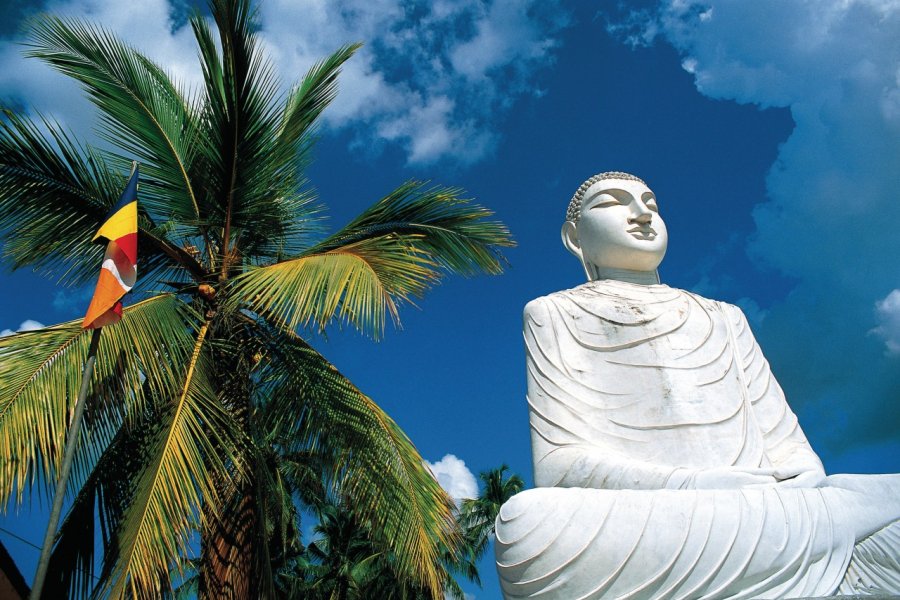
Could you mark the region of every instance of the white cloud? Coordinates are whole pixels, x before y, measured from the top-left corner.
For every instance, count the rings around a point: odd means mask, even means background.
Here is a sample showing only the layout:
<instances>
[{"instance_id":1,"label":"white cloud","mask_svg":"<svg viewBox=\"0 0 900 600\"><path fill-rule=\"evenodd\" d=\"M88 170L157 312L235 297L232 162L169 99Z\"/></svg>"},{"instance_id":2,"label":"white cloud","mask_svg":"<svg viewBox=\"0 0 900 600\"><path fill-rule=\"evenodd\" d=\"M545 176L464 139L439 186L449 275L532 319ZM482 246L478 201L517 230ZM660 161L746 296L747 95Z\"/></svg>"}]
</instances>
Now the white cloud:
<instances>
[{"instance_id":1,"label":"white cloud","mask_svg":"<svg viewBox=\"0 0 900 600\"><path fill-rule=\"evenodd\" d=\"M44 328L44 324L34 320L28 319L21 323L18 330L19 332L30 331Z\"/></svg>"},{"instance_id":2,"label":"white cloud","mask_svg":"<svg viewBox=\"0 0 900 600\"><path fill-rule=\"evenodd\" d=\"M532 93L534 72L552 61L553 37L567 22L556 2L539 3L534 0L497 0L486 4L478 1L401 3L393 0L353 0L343 3L282 0L271 0L262 4L263 32L283 73L301 73L316 59L334 50L337 44L363 41L367 44L345 71L341 81L342 91L324 118L332 126L362 125L363 138L376 134L374 141L396 143L405 149L410 163L425 164L448 156L463 164L479 161L491 152L497 140L496 118L519 97Z\"/></svg>"},{"instance_id":3,"label":"white cloud","mask_svg":"<svg viewBox=\"0 0 900 600\"><path fill-rule=\"evenodd\" d=\"M42 329L45 325L37 321L31 319L27 319L21 323L16 331L8 328L0 331L0 337L8 336L20 332L24 332Z\"/></svg>"},{"instance_id":4,"label":"white cloud","mask_svg":"<svg viewBox=\"0 0 900 600\"><path fill-rule=\"evenodd\" d=\"M197 85L201 77L191 33L188 27L175 28L172 18L172 9L167 0L147 0L132 4L99 0L58 0L45 5L46 12L65 17L77 17L87 19L121 35L126 42L142 50L155 60L164 65L167 71L186 84ZM0 97L7 99L12 95L27 106L33 106L43 113L57 120L65 127L83 134L88 126L96 124L93 108L75 82L60 75L38 60L25 58L21 55L25 49L18 40L0 40Z\"/></svg>"},{"instance_id":5,"label":"white cloud","mask_svg":"<svg viewBox=\"0 0 900 600\"><path fill-rule=\"evenodd\" d=\"M474 475L466 466L464 461L452 454L446 454L443 458L435 463L424 461L442 487L458 504L465 498L474 498L478 496L478 486Z\"/></svg>"},{"instance_id":6,"label":"white cloud","mask_svg":"<svg viewBox=\"0 0 900 600\"><path fill-rule=\"evenodd\" d=\"M354 127L360 146L400 145L412 164L425 164L446 158L462 164L474 163L491 153L499 136L497 119L519 98L535 93L535 72L552 62L556 35L569 21L556 1L521 0L410 2L395 0L350 0L339 3L322 0L268 0L259 3L262 41L286 85L297 81L310 66L344 44L361 41L367 44L346 66L340 81L342 91L324 116L326 125L337 128ZM99 22L160 63L178 79L196 87L201 78L190 28L175 18L176 10L169 0L149 0L133 5L107 0L57 0L46 7L48 12L80 17ZM0 95L14 94L28 105L34 105L76 131L95 121L91 108L74 85L33 59L26 61L20 56L21 46L0 41Z\"/></svg>"},{"instance_id":7,"label":"white cloud","mask_svg":"<svg viewBox=\"0 0 900 600\"><path fill-rule=\"evenodd\" d=\"M875 328L871 331L884 340L889 355L900 355L900 289L895 289L888 294L885 298L876 302L875 308L880 324Z\"/></svg>"},{"instance_id":8,"label":"white cloud","mask_svg":"<svg viewBox=\"0 0 900 600\"><path fill-rule=\"evenodd\" d=\"M633 45L664 38L680 52L683 68L693 76L697 89L706 96L766 107L788 107L796 125L766 177L768 200L754 208L756 231L746 246L752 257L798 281L789 296L771 306L758 331L795 408L821 415L834 440L855 440L857 435L894 436L898 420L889 418L900 380L896 367L867 333L875 324L889 346L896 341L890 291L898 286L900 202L897 181L900 165L900 2L893 0L825 0L807 3L760 0L752 2L664 0L657 12L632 13L608 28ZM881 298L880 325L873 320L872 305Z\"/></svg>"}]
</instances>

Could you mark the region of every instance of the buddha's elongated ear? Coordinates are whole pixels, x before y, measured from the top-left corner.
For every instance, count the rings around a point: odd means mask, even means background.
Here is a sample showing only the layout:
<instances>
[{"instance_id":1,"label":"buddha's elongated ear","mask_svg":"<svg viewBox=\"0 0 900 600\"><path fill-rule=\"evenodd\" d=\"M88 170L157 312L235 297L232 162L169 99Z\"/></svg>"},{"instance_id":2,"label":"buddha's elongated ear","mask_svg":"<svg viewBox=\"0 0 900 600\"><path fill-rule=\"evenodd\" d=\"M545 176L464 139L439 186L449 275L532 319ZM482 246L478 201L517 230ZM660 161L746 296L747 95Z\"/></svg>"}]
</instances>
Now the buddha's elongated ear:
<instances>
[{"instance_id":1,"label":"buddha's elongated ear","mask_svg":"<svg viewBox=\"0 0 900 600\"><path fill-rule=\"evenodd\" d=\"M583 266L588 282L597 279L597 271L596 266L586 263L577 233L577 223L567 220L563 225L561 231L561 236L563 244L567 250L577 257Z\"/></svg>"},{"instance_id":2,"label":"buddha's elongated ear","mask_svg":"<svg viewBox=\"0 0 900 600\"><path fill-rule=\"evenodd\" d=\"M563 245L565 246L567 250L580 259L582 258L582 252L577 234L577 225L572 221L564 221L561 231L561 237Z\"/></svg>"}]
</instances>

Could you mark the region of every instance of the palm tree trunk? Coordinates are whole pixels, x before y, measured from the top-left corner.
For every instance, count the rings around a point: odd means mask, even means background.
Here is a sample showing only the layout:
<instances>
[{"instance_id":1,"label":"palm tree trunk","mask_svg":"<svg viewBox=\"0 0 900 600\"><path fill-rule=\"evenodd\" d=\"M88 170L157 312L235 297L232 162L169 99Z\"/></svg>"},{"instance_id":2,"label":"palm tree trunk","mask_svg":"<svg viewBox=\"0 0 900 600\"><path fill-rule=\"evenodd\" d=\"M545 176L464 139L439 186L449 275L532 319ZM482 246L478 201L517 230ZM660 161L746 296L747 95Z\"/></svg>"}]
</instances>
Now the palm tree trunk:
<instances>
[{"instance_id":1,"label":"palm tree trunk","mask_svg":"<svg viewBox=\"0 0 900 600\"><path fill-rule=\"evenodd\" d=\"M257 527L253 488L254 482L246 479L236 485L226 484L234 496L222 504L227 508L216 518L208 508L204 508L203 525L201 532L201 558L199 596L200 600L255 600L260 597L257 578L254 574L258 549L255 534Z\"/></svg>"}]
</instances>

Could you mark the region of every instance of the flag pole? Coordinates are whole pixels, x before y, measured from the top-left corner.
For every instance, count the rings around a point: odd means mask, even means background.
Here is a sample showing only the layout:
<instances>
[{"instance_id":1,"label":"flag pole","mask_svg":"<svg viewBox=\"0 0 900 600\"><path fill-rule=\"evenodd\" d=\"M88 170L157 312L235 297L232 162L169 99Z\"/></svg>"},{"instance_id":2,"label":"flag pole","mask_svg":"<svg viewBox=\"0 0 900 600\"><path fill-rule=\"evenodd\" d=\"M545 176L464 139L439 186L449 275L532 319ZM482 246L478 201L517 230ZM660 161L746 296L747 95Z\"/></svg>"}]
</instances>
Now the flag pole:
<instances>
[{"instance_id":1,"label":"flag pole","mask_svg":"<svg viewBox=\"0 0 900 600\"><path fill-rule=\"evenodd\" d=\"M91 377L94 368L102 327L93 330L86 363L83 370L81 384L75 407L71 424L67 436L64 456L56 487L49 521L42 546L42 550L30 596L30 600L40 600L41 594L49 563L50 556L62 508L67 482L73 461L79 435Z\"/></svg>"},{"instance_id":2,"label":"flag pole","mask_svg":"<svg viewBox=\"0 0 900 600\"><path fill-rule=\"evenodd\" d=\"M40 600L45 580L61 514L68 480L72 466L82 423L82 419L87 401L87 395L96 360L100 337L103 326L95 327L97 320L96 315L92 316L90 324L86 317L83 326L94 326L86 361L83 369L81 385L75 404L72 420L67 433L63 460L59 470L51 511L29 600ZM138 163L133 161L129 182L119 202L128 199L136 203L137 182L132 192L134 197L128 197L131 181L135 179ZM133 218L131 234L136 236L137 230L136 212ZM134 261L136 255L136 239L131 240ZM114 306L120 307L118 314L121 318L121 293ZM97 297L96 293L87 314L92 315L92 308ZM94 239L104 234L105 223ZM130 287L124 288L123 293L130 291ZM121 210L117 205L113 210ZM108 223L112 214L107 217Z\"/></svg>"}]
</instances>

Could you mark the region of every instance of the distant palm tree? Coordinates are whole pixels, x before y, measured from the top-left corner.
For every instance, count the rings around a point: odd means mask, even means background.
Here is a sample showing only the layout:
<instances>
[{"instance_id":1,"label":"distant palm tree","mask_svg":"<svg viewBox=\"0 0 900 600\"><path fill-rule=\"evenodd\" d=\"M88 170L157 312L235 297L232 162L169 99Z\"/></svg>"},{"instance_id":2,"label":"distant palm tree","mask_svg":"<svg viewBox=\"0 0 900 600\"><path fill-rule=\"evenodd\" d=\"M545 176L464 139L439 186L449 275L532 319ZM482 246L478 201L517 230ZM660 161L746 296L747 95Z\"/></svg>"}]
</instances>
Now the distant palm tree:
<instances>
[{"instance_id":1,"label":"distant palm tree","mask_svg":"<svg viewBox=\"0 0 900 600\"><path fill-rule=\"evenodd\" d=\"M468 548L472 555L471 562L473 563L483 556L495 531L495 522L502 505L514 495L520 492L524 487L524 482L520 476L516 474L504 477L505 472L510 468L504 464L498 468L485 472L480 472L479 477L484 486L477 498L463 500L460 510L459 521L464 533L465 541L464 548Z\"/></svg>"},{"instance_id":2,"label":"distant palm tree","mask_svg":"<svg viewBox=\"0 0 900 600\"><path fill-rule=\"evenodd\" d=\"M280 596L287 599L320 600L426 600L431 597L430 591L420 583L398 574L395 564L396 556L390 550L379 545L369 529L360 521L351 507L332 500L324 500L315 508L319 521L314 530L316 536L288 567L279 574ZM470 552L461 545L456 548L441 548L446 571L443 589L445 598L464 598L464 594L455 576L461 575L478 582L477 566L467 563Z\"/></svg>"},{"instance_id":3,"label":"distant palm tree","mask_svg":"<svg viewBox=\"0 0 900 600\"><path fill-rule=\"evenodd\" d=\"M312 453L321 467L307 484L340 490L379 546L392 552L394 572L440 598L447 578L442 549L457 547L451 501L428 472L413 445L393 421L298 334L341 320L377 338L389 314L396 321L398 305L427 291L443 273L501 272L498 247L512 244L504 225L486 220L490 212L460 198L460 191L410 182L399 187L334 234L321 236L321 210L303 179L315 121L334 96L337 72L357 47L346 46L318 64L285 97L259 45L251 0L210 0L215 31L199 13L191 19L204 75L204 87L193 94L170 80L163 69L104 29L73 20L45 16L34 25L29 53L80 82L101 113L101 136L114 151L80 145L52 122L30 120L7 111L0 125L0 230L5 264L57 276L67 285L84 284L95 279L103 248L88 243L121 189L131 158L141 161L138 301L127 308L121 324L104 329L81 442L69 490L73 501L52 556L46 597L112 596L157 597L169 593L191 564L199 574L198 593L206 598L273 597L280 558L295 552L295 498L304 493L298 458ZM0 506L14 494L20 503L36 481L52 489L90 335L73 322L0 339ZM97 531L103 548L99 582L93 578Z\"/></svg>"},{"instance_id":4,"label":"distant palm tree","mask_svg":"<svg viewBox=\"0 0 900 600\"><path fill-rule=\"evenodd\" d=\"M319 536L306 547L305 557L306 561L303 566L311 576L309 583L294 597L342 600L365 598L364 593L367 586L378 574L379 560L383 555L374 545L364 529L359 526L348 509L333 505L324 505L319 511L319 521L314 530Z\"/></svg>"}]
</instances>

